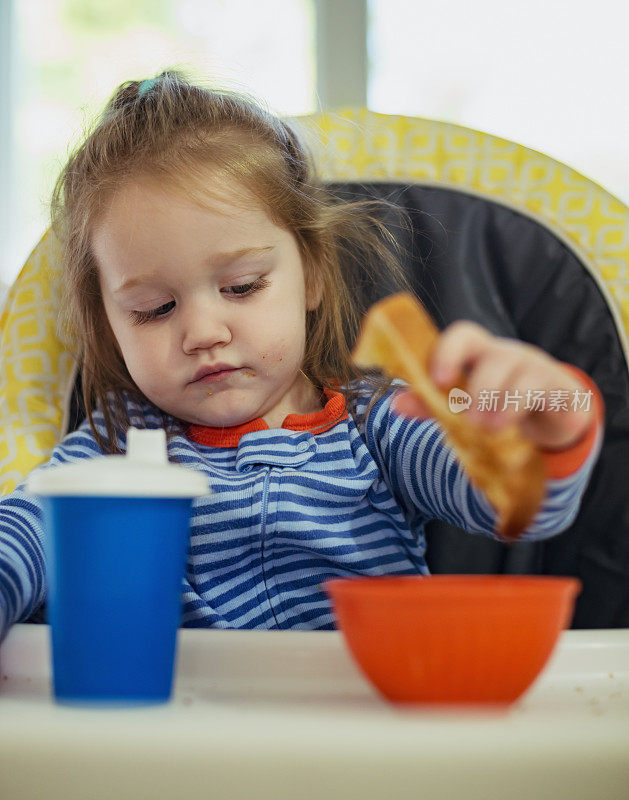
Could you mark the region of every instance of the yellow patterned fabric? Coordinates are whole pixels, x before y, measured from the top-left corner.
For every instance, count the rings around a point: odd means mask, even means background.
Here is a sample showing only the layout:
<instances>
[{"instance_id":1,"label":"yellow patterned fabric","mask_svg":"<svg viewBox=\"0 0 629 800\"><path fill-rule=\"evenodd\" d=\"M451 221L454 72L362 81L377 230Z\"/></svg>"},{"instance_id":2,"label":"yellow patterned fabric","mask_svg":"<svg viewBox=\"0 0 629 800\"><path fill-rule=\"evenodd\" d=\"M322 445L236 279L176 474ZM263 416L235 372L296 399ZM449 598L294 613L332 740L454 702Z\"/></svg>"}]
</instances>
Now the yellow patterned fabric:
<instances>
[{"instance_id":1,"label":"yellow patterned fabric","mask_svg":"<svg viewBox=\"0 0 629 800\"><path fill-rule=\"evenodd\" d=\"M629 209L605 190L568 167L540 153L492 135L446 123L352 109L293 119L306 136L325 181L387 181L452 187L502 202L540 221L572 248L597 282L613 316L627 357L629 324ZM70 394L76 375L75 361L56 333L56 318L60 300L60 246L48 232L34 250L8 296L0 322L0 493L8 493L48 456L54 444L64 436Z\"/></svg>"},{"instance_id":2,"label":"yellow patterned fabric","mask_svg":"<svg viewBox=\"0 0 629 800\"><path fill-rule=\"evenodd\" d=\"M589 179L552 158L513 142L462 126L414 117L380 114L366 110L343 109L337 112L295 118L316 157L323 179L331 181L397 181L405 183L454 187L501 202L541 222L570 247L595 279L612 312L624 347L625 357L629 359L629 209L619 200Z\"/></svg>"},{"instance_id":3,"label":"yellow patterned fabric","mask_svg":"<svg viewBox=\"0 0 629 800\"><path fill-rule=\"evenodd\" d=\"M57 310L60 304L60 278L61 254L59 244L51 233L47 233L35 248L8 294L0 321L0 493L5 494L13 490L38 465L47 459L52 449L61 437L69 394L75 378L75 361L56 333Z\"/></svg>"}]
</instances>

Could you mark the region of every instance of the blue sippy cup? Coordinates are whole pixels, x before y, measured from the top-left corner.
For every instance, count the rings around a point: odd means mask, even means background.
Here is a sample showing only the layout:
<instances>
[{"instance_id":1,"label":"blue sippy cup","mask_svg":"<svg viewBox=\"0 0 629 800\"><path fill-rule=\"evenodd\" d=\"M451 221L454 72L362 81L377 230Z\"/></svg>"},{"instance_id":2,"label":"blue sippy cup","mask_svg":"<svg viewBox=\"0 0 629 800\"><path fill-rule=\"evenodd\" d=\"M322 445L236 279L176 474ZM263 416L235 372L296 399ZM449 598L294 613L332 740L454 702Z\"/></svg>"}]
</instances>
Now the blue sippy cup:
<instances>
[{"instance_id":1,"label":"blue sippy cup","mask_svg":"<svg viewBox=\"0 0 629 800\"><path fill-rule=\"evenodd\" d=\"M181 593L187 554L192 498L209 493L207 480L202 474L168 462L164 430L128 429L126 456L107 456L34 471L27 484L30 492L42 497L44 512L45 548L53 669L53 689L56 700L64 703L129 704L168 702L172 691L177 635L182 609Z\"/></svg>"}]
</instances>

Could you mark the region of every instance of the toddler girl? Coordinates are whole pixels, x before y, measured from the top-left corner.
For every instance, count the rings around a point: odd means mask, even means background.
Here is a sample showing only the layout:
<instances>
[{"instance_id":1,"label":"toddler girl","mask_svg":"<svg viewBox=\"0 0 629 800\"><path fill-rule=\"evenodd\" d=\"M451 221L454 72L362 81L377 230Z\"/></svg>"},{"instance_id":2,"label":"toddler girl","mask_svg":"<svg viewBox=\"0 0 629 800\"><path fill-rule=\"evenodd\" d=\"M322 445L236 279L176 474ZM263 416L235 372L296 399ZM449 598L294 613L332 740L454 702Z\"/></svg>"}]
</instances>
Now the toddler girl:
<instances>
[{"instance_id":1,"label":"toddler girl","mask_svg":"<svg viewBox=\"0 0 629 800\"><path fill-rule=\"evenodd\" d=\"M365 269L386 268L394 281L399 272L388 232L373 214L373 202L342 203L332 198L318 181L306 151L290 127L243 96L196 87L175 73L163 73L157 79L123 84L111 99L95 129L70 159L58 181L53 200L53 226L63 244L66 296L62 309L79 358L87 420L57 446L43 468L123 450L127 426L167 429L170 458L205 474L212 493L194 502L186 577L182 588L183 626L229 628L330 629L335 625L322 582L334 576L427 574L423 525L434 517L475 532L493 535L496 514L484 496L467 479L434 420L422 418L421 403L378 376L361 372L352 364L348 345L360 317L339 261L350 250ZM597 413L569 407L559 413L510 408L483 419L496 427L515 421L543 451L548 475L546 501L521 539L544 538L562 531L572 523L600 447L602 416L601 397L588 377L529 345L494 337L477 325L460 321L442 333L433 361L435 379L445 385L463 371L472 396L482 389L525 393L527 389L595 392ZM12 623L28 618L46 599L41 511L37 500L20 488L0 502L0 639Z\"/></svg>"}]
</instances>

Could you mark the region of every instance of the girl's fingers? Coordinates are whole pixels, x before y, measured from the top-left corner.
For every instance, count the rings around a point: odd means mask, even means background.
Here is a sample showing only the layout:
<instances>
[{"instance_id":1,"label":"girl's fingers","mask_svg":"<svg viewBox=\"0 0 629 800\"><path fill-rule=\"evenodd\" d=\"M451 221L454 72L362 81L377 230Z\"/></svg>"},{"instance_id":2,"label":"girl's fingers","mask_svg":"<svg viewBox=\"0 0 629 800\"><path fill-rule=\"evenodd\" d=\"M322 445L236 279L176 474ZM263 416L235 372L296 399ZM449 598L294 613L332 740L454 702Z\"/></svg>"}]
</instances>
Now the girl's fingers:
<instances>
[{"instance_id":1,"label":"girl's fingers","mask_svg":"<svg viewBox=\"0 0 629 800\"><path fill-rule=\"evenodd\" d=\"M492 428L500 428L514 421L522 409L519 403L512 402L514 395L514 387L519 386L521 380L526 381L526 371L519 360L515 359L512 351L508 346L481 358L472 371L467 382L467 390L473 399L469 415L473 421Z\"/></svg>"},{"instance_id":2,"label":"girl's fingers","mask_svg":"<svg viewBox=\"0 0 629 800\"><path fill-rule=\"evenodd\" d=\"M576 391L585 391L581 384L570 375L566 377L554 371L545 379L540 379L537 386L531 388L530 381L521 380L515 388L524 399L525 413L519 421L523 433L541 447L553 449L562 449L572 444L589 428L593 421L594 410L574 409L573 404ZM549 406L552 391L559 392L562 396L554 406ZM532 393L527 397L529 389Z\"/></svg>"},{"instance_id":3,"label":"girl's fingers","mask_svg":"<svg viewBox=\"0 0 629 800\"><path fill-rule=\"evenodd\" d=\"M495 340L491 334L479 325L470 321L460 321L452 324L445 329L437 341L431 360L431 374L437 385L444 386L453 382L461 375L465 373L492 345Z\"/></svg>"},{"instance_id":4,"label":"girl's fingers","mask_svg":"<svg viewBox=\"0 0 629 800\"><path fill-rule=\"evenodd\" d=\"M591 423L591 414L571 407L567 400L560 408L556 401L551 409L540 400L548 395L569 397L580 386L579 382L554 359L535 346L507 338L496 337L474 322L462 321L451 324L438 338L430 365L431 375L436 384L445 390L455 387L458 380L465 381L459 388L465 388L471 398L471 406L467 412L471 420L490 429L501 429L512 422L518 424L525 435L539 446L552 449L561 449L571 445ZM397 394L393 402L394 410L409 417L424 418L432 416L421 400L408 390Z\"/></svg>"}]
</instances>

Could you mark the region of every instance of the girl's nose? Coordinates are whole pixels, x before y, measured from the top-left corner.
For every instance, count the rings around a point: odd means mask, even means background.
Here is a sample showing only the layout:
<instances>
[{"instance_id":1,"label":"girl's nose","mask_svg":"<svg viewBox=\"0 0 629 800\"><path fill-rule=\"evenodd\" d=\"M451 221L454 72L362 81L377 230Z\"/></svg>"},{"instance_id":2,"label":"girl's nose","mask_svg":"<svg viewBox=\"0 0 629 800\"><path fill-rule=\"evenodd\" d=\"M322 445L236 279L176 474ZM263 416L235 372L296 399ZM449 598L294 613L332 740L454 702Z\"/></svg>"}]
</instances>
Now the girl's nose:
<instances>
[{"instance_id":1,"label":"girl's nose","mask_svg":"<svg viewBox=\"0 0 629 800\"><path fill-rule=\"evenodd\" d=\"M182 316L183 322L183 334L182 345L184 352L188 354L201 349L210 349L215 346L229 343L232 338L231 328L225 314L221 314L215 304L199 301L192 304Z\"/></svg>"}]
</instances>

